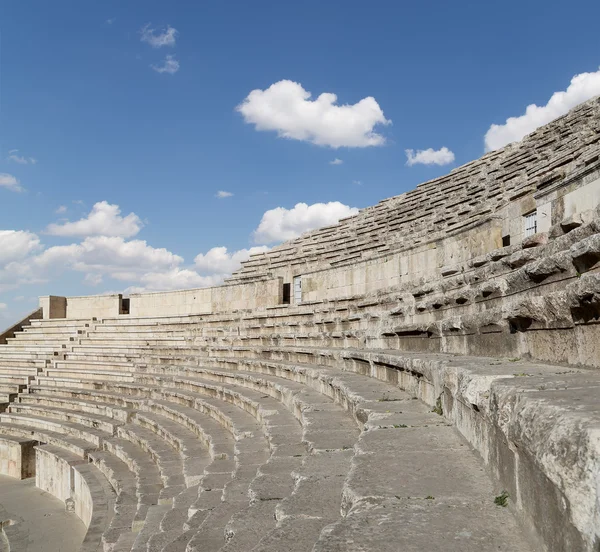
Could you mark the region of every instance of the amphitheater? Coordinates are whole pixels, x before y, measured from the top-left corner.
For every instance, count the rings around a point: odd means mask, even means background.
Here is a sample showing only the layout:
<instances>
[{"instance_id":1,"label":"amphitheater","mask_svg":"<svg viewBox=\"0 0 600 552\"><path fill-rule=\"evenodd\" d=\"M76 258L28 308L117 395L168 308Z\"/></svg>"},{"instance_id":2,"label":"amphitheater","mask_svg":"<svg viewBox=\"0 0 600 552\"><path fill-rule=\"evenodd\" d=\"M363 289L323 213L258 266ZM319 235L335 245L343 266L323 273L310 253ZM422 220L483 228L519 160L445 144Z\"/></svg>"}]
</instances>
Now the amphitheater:
<instances>
[{"instance_id":1,"label":"amphitheater","mask_svg":"<svg viewBox=\"0 0 600 552\"><path fill-rule=\"evenodd\" d=\"M249 258L221 287L170 292L86 297L41 297L39 308L0 336L0 550L114 552L315 551L599 552L600 544L600 98L594 98L518 142L341 221ZM55 521L43 527L29 518L47 506ZM20 493L37 506L16 511Z\"/></svg>"}]
</instances>

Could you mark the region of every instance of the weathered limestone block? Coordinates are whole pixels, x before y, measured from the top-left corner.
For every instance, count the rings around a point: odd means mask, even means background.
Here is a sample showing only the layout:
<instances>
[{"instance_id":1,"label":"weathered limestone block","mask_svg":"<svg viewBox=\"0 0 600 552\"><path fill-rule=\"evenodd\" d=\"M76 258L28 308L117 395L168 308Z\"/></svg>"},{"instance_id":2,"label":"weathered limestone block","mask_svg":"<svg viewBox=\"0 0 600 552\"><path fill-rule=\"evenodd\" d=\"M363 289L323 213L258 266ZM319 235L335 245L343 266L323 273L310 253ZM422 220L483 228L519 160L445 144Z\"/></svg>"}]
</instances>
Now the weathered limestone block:
<instances>
[{"instance_id":1,"label":"weathered limestone block","mask_svg":"<svg viewBox=\"0 0 600 552\"><path fill-rule=\"evenodd\" d=\"M521 245L523 249L538 247L544 245L548 243L548 239L549 237L547 232L539 232L535 234L524 239Z\"/></svg>"},{"instance_id":2,"label":"weathered limestone block","mask_svg":"<svg viewBox=\"0 0 600 552\"><path fill-rule=\"evenodd\" d=\"M507 287L505 279L496 279L484 283L479 286L478 291L478 297L487 298L493 296L503 295Z\"/></svg>"},{"instance_id":3,"label":"weathered limestone block","mask_svg":"<svg viewBox=\"0 0 600 552\"><path fill-rule=\"evenodd\" d=\"M575 282L567 286L566 299L570 308L574 320L578 323L585 323L591 320L596 320L600 318L600 274L585 274Z\"/></svg>"},{"instance_id":4,"label":"weathered limestone block","mask_svg":"<svg viewBox=\"0 0 600 552\"><path fill-rule=\"evenodd\" d=\"M587 238L586 238L575 244L569 249L574 263L579 272L587 271L600 261L600 234L595 234Z\"/></svg>"},{"instance_id":5,"label":"weathered limestone block","mask_svg":"<svg viewBox=\"0 0 600 552\"><path fill-rule=\"evenodd\" d=\"M442 276L445 277L454 275L462 271L462 267L459 265L446 265L448 266L443 266L440 270Z\"/></svg>"},{"instance_id":6,"label":"weathered limestone block","mask_svg":"<svg viewBox=\"0 0 600 552\"><path fill-rule=\"evenodd\" d=\"M521 267L533 261L535 257L531 250L520 250L507 257L502 260L508 267L512 269L516 269Z\"/></svg>"},{"instance_id":7,"label":"weathered limestone block","mask_svg":"<svg viewBox=\"0 0 600 552\"><path fill-rule=\"evenodd\" d=\"M0 435L0 474L19 479L25 479L34 476L36 472L35 467L35 446L37 442L30 439Z\"/></svg>"},{"instance_id":8,"label":"weathered limestone block","mask_svg":"<svg viewBox=\"0 0 600 552\"><path fill-rule=\"evenodd\" d=\"M567 272L572 268L571 256L569 252L563 252L551 257L547 257L529 264L524 267L525 272L533 282L537 283L541 282L551 276L560 273Z\"/></svg>"},{"instance_id":9,"label":"weathered limestone block","mask_svg":"<svg viewBox=\"0 0 600 552\"><path fill-rule=\"evenodd\" d=\"M588 210L582 212L576 213L570 216L563 219L560 223L561 229L566 233L591 221L594 217L594 210Z\"/></svg>"}]
</instances>

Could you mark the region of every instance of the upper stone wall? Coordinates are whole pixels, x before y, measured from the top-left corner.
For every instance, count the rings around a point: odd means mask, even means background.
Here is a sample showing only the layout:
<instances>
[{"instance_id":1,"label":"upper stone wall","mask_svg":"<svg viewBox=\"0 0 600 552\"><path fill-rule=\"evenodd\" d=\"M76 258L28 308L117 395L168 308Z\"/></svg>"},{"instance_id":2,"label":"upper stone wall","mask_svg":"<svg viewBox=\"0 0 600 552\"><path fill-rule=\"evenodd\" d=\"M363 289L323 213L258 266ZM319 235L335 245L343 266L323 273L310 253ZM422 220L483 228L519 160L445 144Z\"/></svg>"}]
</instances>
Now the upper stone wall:
<instances>
[{"instance_id":1,"label":"upper stone wall","mask_svg":"<svg viewBox=\"0 0 600 552\"><path fill-rule=\"evenodd\" d=\"M571 180L597 163L600 155L600 96L576 107L566 115L537 130L519 142L489 153L478 159L454 170L447 175L421 184L416 189L382 201L332 226L322 228L275 247L268 252L254 255L230 278L229 282L242 282L265 277L282 276L286 279L293 275L348 265L404 249L411 248L446 235L468 229L504 210L510 205L562 181Z\"/></svg>"}]
</instances>

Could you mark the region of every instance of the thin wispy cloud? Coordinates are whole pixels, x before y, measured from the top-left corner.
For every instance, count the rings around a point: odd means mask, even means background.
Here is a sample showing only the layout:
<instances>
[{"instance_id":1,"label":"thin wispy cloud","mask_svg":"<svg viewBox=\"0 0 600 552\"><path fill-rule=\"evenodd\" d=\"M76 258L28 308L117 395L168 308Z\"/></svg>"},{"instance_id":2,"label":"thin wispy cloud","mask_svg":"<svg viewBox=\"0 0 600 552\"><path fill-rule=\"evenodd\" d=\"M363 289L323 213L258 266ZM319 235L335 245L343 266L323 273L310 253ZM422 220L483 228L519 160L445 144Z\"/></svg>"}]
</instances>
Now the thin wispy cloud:
<instances>
[{"instance_id":1,"label":"thin wispy cloud","mask_svg":"<svg viewBox=\"0 0 600 552\"><path fill-rule=\"evenodd\" d=\"M157 30L151 27L149 23L140 30L141 41L146 43L155 48L159 48L167 46L175 46L178 31L169 25L163 31Z\"/></svg>"},{"instance_id":2,"label":"thin wispy cloud","mask_svg":"<svg viewBox=\"0 0 600 552\"><path fill-rule=\"evenodd\" d=\"M170 74L174 74L179 71L180 66L179 62L175 59L174 55L167 55L165 59L161 65L151 65L151 68L158 73L161 74L165 73Z\"/></svg>"},{"instance_id":3,"label":"thin wispy cloud","mask_svg":"<svg viewBox=\"0 0 600 552\"><path fill-rule=\"evenodd\" d=\"M111 25L116 21L116 18L110 18L106 19L106 24Z\"/></svg>"},{"instance_id":4,"label":"thin wispy cloud","mask_svg":"<svg viewBox=\"0 0 600 552\"><path fill-rule=\"evenodd\" d=\"M215 197L222 199L225 198L232 197L234 194L230 192L221 190L219 190L215 195Z\"/></svg>"},{"instance_id":5,"label":"thin wispy cloud","mask_svg":"<svg viewBox=\"0 0 600 552\"><path fill-rule=\"evenodd\" d=\"M328 163L331 165L339 165L343 164L343 160L339 159L340 158L336 158Z\"/></svg>"},{"instance_id":6,"label":"thin wispy cloud","mask_svg":"<svg viewBox=\"0 0 600 552\"><path fill-rule=\"evenodd\" d=\"M65 214L67 211L67 207L64 205L60 205L55 211L56 214Z\"/></svg>"},{"instance_id":7,"label":"thin wispy cloud","mask_svg":"<svg viewBox=\"0 0 600 552\"><path fill-rule=\"evenodd\" d=\"M31 164L36 164L37 160L32 157L27 157L19 154L19 149L12 149L8 153L7 161L16 163L24 165Z\"/></svg>"}]
</instances>

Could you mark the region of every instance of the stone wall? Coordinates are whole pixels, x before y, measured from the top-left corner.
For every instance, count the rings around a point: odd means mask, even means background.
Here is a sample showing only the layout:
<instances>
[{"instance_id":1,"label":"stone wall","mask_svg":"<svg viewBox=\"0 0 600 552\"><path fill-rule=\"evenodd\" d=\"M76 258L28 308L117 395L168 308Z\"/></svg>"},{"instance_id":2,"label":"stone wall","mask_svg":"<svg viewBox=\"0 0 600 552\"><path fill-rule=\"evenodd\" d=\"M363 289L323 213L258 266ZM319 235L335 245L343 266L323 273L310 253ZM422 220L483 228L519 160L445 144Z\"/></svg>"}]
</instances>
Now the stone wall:
<instances>
[{"instance_id":1,"label":"stone wall","mask_svg":"<svg viewBox=\"0 0 600 552\"><path fill-rule=\"evenodd\" d=\"M130 316L159 316L201 314L235 310L247 310L264 308L277 305L281 302L282 284L280 278L254 282L246 284L230 285L199 289L152 293L132 294L130 298Z\"/></svg>"}]
</instances>

